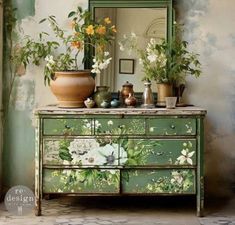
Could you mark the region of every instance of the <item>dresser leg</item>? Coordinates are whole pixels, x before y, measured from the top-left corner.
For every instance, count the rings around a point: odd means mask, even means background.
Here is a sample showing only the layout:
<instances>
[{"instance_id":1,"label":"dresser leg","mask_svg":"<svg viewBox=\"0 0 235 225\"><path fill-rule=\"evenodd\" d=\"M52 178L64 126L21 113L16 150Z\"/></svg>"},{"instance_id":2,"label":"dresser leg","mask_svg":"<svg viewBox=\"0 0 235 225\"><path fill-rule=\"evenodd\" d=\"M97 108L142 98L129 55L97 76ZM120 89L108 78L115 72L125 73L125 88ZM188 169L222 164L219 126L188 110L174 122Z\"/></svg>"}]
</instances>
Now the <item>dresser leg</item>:
<instances>
[{"instance_id":1,"label":"dresser leg","mask_svg":"<svg viewBox=\"0 0 235 225\"><path fill-rule=\"evenodd\" d=\"M198 186L197 201L197 216L199 217L203 217L204 215L204 177L201 177L199 181L198 179Z\"/></svg>"},{"instance_id":2,"label":"dresser leg","mask_svg":"<svg viewBox=\"0 0 235 225\"><path fill-rule=\"evenodd\" d=\"M204 215L204 209L203 204L204 206L204 200L202 199L197 199L197 216L199 217L203 217Z\"/></svg>"},{"instance_id":3,"label":"dresser leg","mask_svg":"<svg viewBox=\"0 0 235 225\"><path fill-rule=\"evenodd\" d=\"M39 199L35 199L35 215L37 216L41 216L41 200Z\"/></svg>"}]
</instances>

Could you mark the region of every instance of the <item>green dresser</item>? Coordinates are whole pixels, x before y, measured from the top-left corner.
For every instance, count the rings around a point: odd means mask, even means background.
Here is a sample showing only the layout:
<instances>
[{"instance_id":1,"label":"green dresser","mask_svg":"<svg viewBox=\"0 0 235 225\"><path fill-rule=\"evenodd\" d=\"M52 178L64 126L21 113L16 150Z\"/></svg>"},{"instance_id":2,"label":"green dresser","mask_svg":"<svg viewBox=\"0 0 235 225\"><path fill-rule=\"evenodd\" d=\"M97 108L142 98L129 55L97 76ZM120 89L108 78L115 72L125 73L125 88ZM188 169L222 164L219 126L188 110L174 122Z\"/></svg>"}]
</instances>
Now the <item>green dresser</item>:
<instances>
[{"instance_id":1,"label":"green dresser","mask_svg":"<svg viewBox=\"0 0 235 225\"><path fill-rule=\"evenodd\" d=\"M37 124L36 129L35 177L36 215L41 215L41 200L44 195L53 194L82 195L194 195L197 199L197 214L201 217L203 209L204 193L203 159L204 145L203 121L206 111L195 107L178 108L173 110L161 109L128 109L124 108L114 109L61 109L54 107L45 107L35 111Z\"/></svg>"}]
</instances>

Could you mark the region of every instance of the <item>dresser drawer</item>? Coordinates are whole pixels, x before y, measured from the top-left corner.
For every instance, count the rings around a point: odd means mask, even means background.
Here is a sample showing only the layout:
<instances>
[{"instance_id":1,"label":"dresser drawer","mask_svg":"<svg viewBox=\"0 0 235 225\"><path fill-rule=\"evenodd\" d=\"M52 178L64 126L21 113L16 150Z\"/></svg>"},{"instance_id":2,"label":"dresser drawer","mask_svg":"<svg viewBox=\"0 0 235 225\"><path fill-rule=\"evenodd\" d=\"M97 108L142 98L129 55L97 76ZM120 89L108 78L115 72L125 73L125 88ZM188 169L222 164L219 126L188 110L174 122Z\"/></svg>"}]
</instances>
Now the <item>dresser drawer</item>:
<instances>
[{"instance_id":1,"label":"dresser drawer","mask_svg":"<svg viewBox=\"0 0 235 225\"><path fill-rule=\"evenodd\" d=\"M128 138L130 139L120 139L120 154L126 154L119 157L124 158L127 154L127 159L124 165L127 166L146 166L181 165L196 165L196 139L170 139L172 140L164 139L134 139Z\"/></svg>"},{"instance_id":2,"label":"dresser drawer","mask_svg":"<svg viewBox=\"0 0 235 225\"><path fill-rule=\"evenodd\" d=\"M71 139L73 138L61 139L43 139L43 165L68 165L89 166L100 166L104 165L113 166L118 165L120 159L119 152L119 144L114 142L112 139L108 138L104 139L102 137L98 139L92 138L79 138Z\"/></svg>"},{"instance_id":3,"label":"dresser drawer","mask_svg":"<svg viewBox=\"0 0 235 225\"><path fill-rule=\"evenodd\" d=\"M145 119L143 118L136 118L138 119L130 118L122 118L124 119L113 118L107 119L109 118L103 118L99 119L96 119L95 122L95 134L98 135L102 135L106 134L113 135L144 135L145 133Z\"/></svg>"},{"instance_id":4,"label":"dresser drawer","mask_svg":"<svg viewBox=\"0 0 235 225\"><path fill-rule=\"evenodd\" d=\"M185 136L196 135L196 119L190 118L162 118L164 119L158 118L154 118L152 119L148 119L148 129L147 134L150 135L165 135L170 136L183 135Z\"/></svg>"},{"instance_id":5,"label":"dresser drawer","mask_svg":"<svg viewBox=\"0 0 235 225\"><path fill-rule=\"evenodd\" d=\"M111 170L104 169L100 170L96 169L65 169L61 170L57 169L43 169L43 192L46 193L94 193L92 194L99 193L119 193L120 174L120 170L109 169Z\"/></svg>"},{"instance_id":6,"label":"dresser drawer","mask_svg":"<svg viewBox=\"0 0 235 225\"><path fill-rule=\"evenodd\" d=\"M90 119L69 118L56 119L53 119L47 118L49 119L43 119L43 134L46 135L91 135L92 133L92 120Z\"/></svg>"},{"instance_id":7,"label":"dresser drawer","mask_svg":"<svg viewBox=\"0 0 235 225\"><path fill-rule=\"evenodd\" d=\"M131 170L126 170L122 171L122 192L127 194L136 193L147 193L151 194L155 193L164 194L179 194L177 193L186 194L196 194L195 179L195 171L193 170L182 169L176 170L162 169L156 170Z\"/></svg>"}]
</instances>

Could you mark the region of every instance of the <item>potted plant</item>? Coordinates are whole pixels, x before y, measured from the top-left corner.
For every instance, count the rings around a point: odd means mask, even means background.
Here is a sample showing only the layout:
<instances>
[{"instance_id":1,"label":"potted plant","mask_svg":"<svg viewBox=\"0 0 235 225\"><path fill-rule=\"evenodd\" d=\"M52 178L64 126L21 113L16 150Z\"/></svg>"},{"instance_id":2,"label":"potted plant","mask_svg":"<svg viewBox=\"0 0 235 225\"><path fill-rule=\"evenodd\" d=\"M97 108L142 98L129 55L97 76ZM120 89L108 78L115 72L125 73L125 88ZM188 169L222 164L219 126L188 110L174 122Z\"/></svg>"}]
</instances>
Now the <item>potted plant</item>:
<instances>
[{"instance_id":1,"label":"potted plant","mask_svg":"<svg viewBox=\"0 0 235 225\"><path fill-rule=\"evenodd\" d=\"M150 40L147 45L145 49L139 48L137 42L137 38L135 34L131 34L130 36L125 35L123 40L119 43L120 45L120 49L123 50L127 47L130 49L135 49L139 56L139 63L143 66L143 70L145 74L142 80L149 81L154 80L157 82L158 96L158 100L157 105L161 106L165 106L165 97L170 97L176 94L172 90L177 90L185 84L187 75L192 75L198 78L201 74L200 63L198 59L198 55L188 50L188 43L177 36L170 44L164 39L159 42L152 38ZM178 34L181 28L176 28L176 34Z\"/></svg>"},{"instance_id":2,"label":"potted plant","mask_svg":"<svg viewBox=\"0 0 235 225\"><path fill-rule=\"evenodd\" d=\"M107 47L111 44L115 37L116 29L109 18L105 18L99 21L95 21L91 19L91 14L87 11L83 11L81 7L78 7L76 11L70 12L68 16L71 20L71 24L72 28L70 32L66 32L60 28L56 20L55 16L50 16L40 21L40 23L48 22L57 39L52 41L48 40L49 33L41 32L39 35L39 39L37 42L28 36L24 37L21 43L15 51L13 59L17 65L24 65L24 67L31 63L35 65L39 65L43 62L45 62L44 71L45 84L50 85L52 91L58 99L59 107L84 107L84 100L94 92L95 82L90 73L99 73L108 66L111 60ZM88 48L95 49L93 60L92 70L78 70L82 63L78 61L79 54ZM63 46L64 51L59 53L58 48ZM83 61L84 62L86 56L84 56Z\"/></svg>"}]
</instances>

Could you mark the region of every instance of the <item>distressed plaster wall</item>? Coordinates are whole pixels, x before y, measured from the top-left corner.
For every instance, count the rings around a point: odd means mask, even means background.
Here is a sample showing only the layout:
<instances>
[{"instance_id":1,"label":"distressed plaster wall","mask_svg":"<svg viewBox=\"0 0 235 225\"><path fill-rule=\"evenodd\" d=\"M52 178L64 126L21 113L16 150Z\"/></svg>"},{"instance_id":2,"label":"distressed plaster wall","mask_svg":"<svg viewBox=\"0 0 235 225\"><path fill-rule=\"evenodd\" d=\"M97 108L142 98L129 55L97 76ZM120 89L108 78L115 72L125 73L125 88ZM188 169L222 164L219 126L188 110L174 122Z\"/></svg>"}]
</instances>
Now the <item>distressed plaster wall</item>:
<instances>
[{"instance_id":1,"label":"distressed plaster wall","mask_svg":"<svg viewBox=\"0 0 235 225\"><path fill-rule=\"evenodd\" d=\"M235 153L234 149L235 143L235 107L234 102L235 88L235 66L234 62L235 50L235 32L233 28L235 27L235 5L233 0L180 0L175 2L177 6L178 19L185 24L184 38L190 43L190 48L197 51L201 54L200 59L202 63L203 73L201 78L197 80L193 79L189 79L185 95L191 103L201 106L209 110L206 121L206 180L207 190L211 193L224 195L228 194L228 186L234 181L235 169Z\"/></svg>"},{"instance_id":2,"label":"distressed plaster wall","mask_svg":"<svg viewBox=\"0 0 235 225\"><path fill-rule=\"evenodd\" d=\"M191 103L208 109L208 113L206 121L206 179L207 189L210 193L221 194L229 194L229 186L234 179L235 139L235 107L234 103L235 87L235 64L233 63L235 51L235 32L233 29L235 26L235 7L234 0L176 0L177 12L177 18L185 24L184 38L189 41L191 50L195 50L201 54L200 59L202 63L203 72L200 79L188 79L187 88L184 94L185 100ZM33 188L34 168L34 134L32 122L32 111L33 107L55 102L55 98L51 94L47 87L43 87L43 82L42 69L34 67L29 67L25 76L18 78L14 89L11 107L8 116L8 122L5 128L4 163L4 183L7 187L18 184L23 184ZM87 0L49 0L36 0L34 5L33 1L27 1L28 6L28 10L24 11L20 18L19 24L24 30L26 34L35 34L42 29L36 22L50 14L56 15L63 26L68 26L68 21L63 19L69 10L78 4L87 7ZM15 5L20 4L21 0L15 0ZM35 7L35 14L32 16L32 7Z\"/></svg>"}]
</instances>

